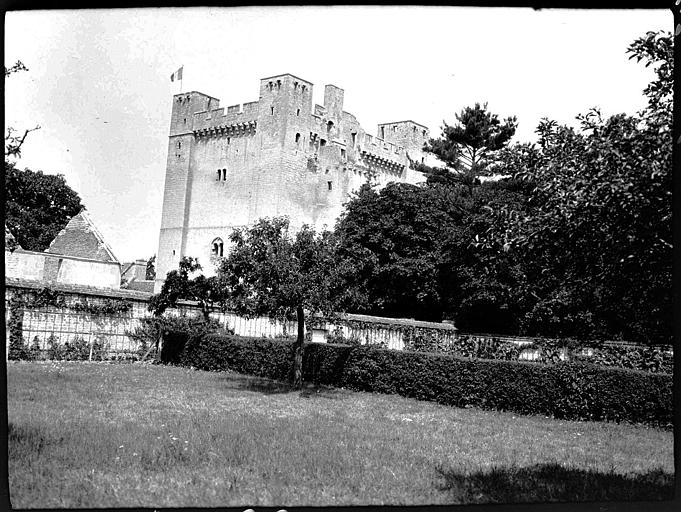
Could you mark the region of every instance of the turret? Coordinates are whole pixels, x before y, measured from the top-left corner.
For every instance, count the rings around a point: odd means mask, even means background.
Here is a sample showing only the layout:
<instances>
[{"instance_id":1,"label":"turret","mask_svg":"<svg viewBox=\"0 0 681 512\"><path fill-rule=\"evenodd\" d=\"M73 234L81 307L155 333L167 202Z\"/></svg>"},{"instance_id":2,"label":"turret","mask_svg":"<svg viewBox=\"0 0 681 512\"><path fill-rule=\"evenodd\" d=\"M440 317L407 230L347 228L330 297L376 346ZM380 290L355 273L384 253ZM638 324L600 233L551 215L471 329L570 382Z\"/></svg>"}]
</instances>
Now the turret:
<instances>
[{"instance_id":1,"label":"turret","mask_svg":"<svg viewBox=\"0 0 681 512\"><path fill-rule=\"evenodd\" d=\"M300 134L297 144L301 144L309 125L309 121L312 110L312 83L290 74L283 74L261 79L260 86L258 125L258 130L262 135L264 140L277 145L296 145L296 134Z\"/></svg>"},{"instance_id":2,"label":"turret","mask_svg":"<svg viewBox=\"0 0 681 512\"><path fill-rule=\"evenodd\" d=\"M419 163L423 163L424 155L423 147L429 139L429 132L428 128L411 120L396 122L379 124L377 133L378 137L404 148L411 160Z\"/></svg>"},{"instance_id":3,"label":"turret","mask_svg":"<svg viewBox=\"0 0 681 512\"><path fill-rule=\"evenodd\" d=\"M167 272L177 267L184 252L186 240L186 222L189 205L189 189L191 182L191 173L190 166L192 149L194 142L193 128L194 114L219 107L219 99L194 91L175 95L173 99L169 137L161 226L157 256L157 274L154 292L159 292Z\"/></svg>"},{"instance_id":4,"label":"turret","mask_svg":"<svg viewBox=\"0 0 681 512\"><path fill-rule=\"evenodd\" d=\"M194 91L190 92L178 94L173 97L173 104L171 117L170 136L185 134L193 130L193 118L195 113L216 108L219 106L219 100L199 92Z\"/></svg>"},{"instance_id":5,"label":"turret","mask_svg":"<svg viewBox=\"0 0 681 512\"><path fill-rule=\"evenodd\" d=\"M324 102L326 123L327 139L339 138L342 117L344 97L344 90L333 85L325 85Z\"/></svg>"}]
</instances>

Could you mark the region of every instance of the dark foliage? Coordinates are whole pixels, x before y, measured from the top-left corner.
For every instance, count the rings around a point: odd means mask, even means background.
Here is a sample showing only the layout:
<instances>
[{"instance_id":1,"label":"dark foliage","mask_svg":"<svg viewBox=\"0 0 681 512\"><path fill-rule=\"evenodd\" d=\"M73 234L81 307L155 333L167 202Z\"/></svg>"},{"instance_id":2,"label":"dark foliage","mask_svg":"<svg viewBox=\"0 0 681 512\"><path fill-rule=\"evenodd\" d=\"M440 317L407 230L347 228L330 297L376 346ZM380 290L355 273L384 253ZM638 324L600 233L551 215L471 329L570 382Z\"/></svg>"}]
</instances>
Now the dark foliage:
<instances>
[{"instance_id":1,"label":"dark foliage","mask_svg":"<svg viewBox=\"0 0 681 512\"><path fill-rule=\"evenodd\" d=\"M506 205L500 208L488 238L497 253L503 248L525 261L526 282L520 287L526 299L526 310L520 324L524 332L549 336L605 337L650 343L670 343L672 327L671 298L672 241L671 218L671 90L673 65L671 35L651 33L637 40L628 49L632 57L654 67L657 76L644 91L649 101L648 107L633 117L621 114L604 119L596 108L579 117L580 127L575 129L544 119L537 129L539 145L516 145L502 152L500 170L530 185L530 196L525 208Z\"/></svg>"},{"instance_id":2,"label":"dark foliage","mask_svg":"<svg viewBox=\"0 0 681 512\"><path fill-rule=\"evenodd\" d=\"M494 220L494 212L503 205L523 206L525 190L513 181L483 183L470 189L446 173L434 172L425 186L391 183L378 192L365 185L349 203L335 230L339 243L337 259L348 262L346 308L361 313L435 321L454 318L460 330L506 333L516 333L524 302L517 292L524 277L520 263L510 254L503 253L492 258L485 250L476 248L476 240L490 229Z\"/></svg>"},{"instance_id":3,"label":"dark foliage","mask_svg":"<svg viewBox=\"0 0 681 512\"><path fill-rule=\"evenodd\" d=\"M156 316L143 318L134 330L126 332L130 339L138 343L137 355L143 357L153 344L156 350L158 342L163 338L161 360L166 361L174 360L178 353L182 351L187 340L193 337L203 337L209 334L218 332L226 334L233 334L232 330L226 330L215 320L204 321L206 319L190 316Z\"/></svg>"},{"instance_id":4,"label":"dark foliage","mask_svg":"<svg viewBox=\"0 0 681 512\"><path fill-rule=\"evenodd\" d=\"M101 339L97 338L92 342L92 346L81 337L76 337L72 340L68 341L63 344L59 344L56 338L51 337L48 341L49 346L47 352L47 358L51 360L84 361L90 360L90 354L92 353L91 360L104 360L108 349L107 344Z\"/></svg>"},{"instance_id":5,"label":"dark foliage","mask_svg":"<svg viewBox=\"0 0 681 512\"><path fill-rule=\"evenodd\" d=\"M156 255L154 255L147 261L146 268L145 279L148 280L154 280L156 276L155 265L156 259Z\"/></svg>"},{"instance_id":6,"label":"dark foliage","mask_svg":"<svg viewBox=\"0 0 681 512\"><path fill-rule=\"evenodd\" d=\"M160 317L167 309L176 305L178 300L196 301L201 309L204 321L208 322L214 306L220 304L224 296L224 288L219 285L216 277L205 277L202 273L190 278L192 274L199 272L202 268L197 259L190 257L183 257L179 264L179 269L168 272L160 293L152 296L149 302L148 310ZM146 270L149 271L149 264Z\"/></svg>"},{"instance_id":7,"label":"dark foliage","mask_svg":"<svg viewBox=\"0 0 681 512\"><path fill-rule=\"evenodd\" d=\"M24 250L41 251L46 249L60 230L64 228L70 219L83 209L79 195L67 185L63 175L52 175L44 174L40 171L35 172L28 169L18 170L13 163L5 162L5 222L18 243Z\"/></svg>"},{"instance_id":8,"label":"dark foliage","mask_svg":"<svg viewBox=\"0 0 681 512\"><path fill-rule=\"evenodd\" d=\"M644 91L649 105L635 116L620 114L604 119L596 108L578 117L578 129L545 119L537 127L538 143L506 146L516 127L512 117L502 123L480 105L462 110L456 126L444 126L442 138L430 142L429 149L456 170L428 169L427 185L391 184L378 192L365 186L350 203L336 227L342 258L355 264L347 279L351 310L370 314L431 320L454 319L461 332L490 332L564 338L625 340L649 344L670 344L672 331L671 114L673 57L671 33L649 33L629 46L628 56L653 68L657 76ZM479 181L482 173L506 177L494 183Z\"/></svg>"},{"instance_id":9,"label":"dark foliage","mask_svg":"<svg viewBox=\"0 0 681 512\"><path fill-rule=\"evenodd\" d=\"M434 154L450 167L473 179L484 173L493 153L506 145L515 133L517 122L516 117L510 117L501 122L496 114L487 111L487 104L481 105L477 102L474 107L466 107L460 113L456 115L457 123L451 126L444 122L441 137L437 139L431 139L425 149Z\"/></svg>"}]
</instances>

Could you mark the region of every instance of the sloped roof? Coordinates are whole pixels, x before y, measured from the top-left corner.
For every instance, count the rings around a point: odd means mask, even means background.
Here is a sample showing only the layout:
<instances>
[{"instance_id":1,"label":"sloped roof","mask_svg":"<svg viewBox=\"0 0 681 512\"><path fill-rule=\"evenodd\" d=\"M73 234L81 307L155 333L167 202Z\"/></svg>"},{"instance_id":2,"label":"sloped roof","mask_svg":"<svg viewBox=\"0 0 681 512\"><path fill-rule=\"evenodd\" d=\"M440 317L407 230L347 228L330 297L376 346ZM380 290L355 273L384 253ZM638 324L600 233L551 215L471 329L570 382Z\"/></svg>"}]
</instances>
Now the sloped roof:
<instances>
[{"instance_id":1,"label":"sloped roof","mask_svg":"<svg viewBox=\"0 0 681 512\"><path fill-rule=\"evenodd\" d=\"M133 280L127 284L126 289L144 292L153 294L155 282L152 280Z\"/></svg>"},{"instance_id":2,"label":"sloped roof","mask_svg":"<svg viewBox=\"0 0 681 512\"><path fill-rule=\"evenodd\" d=\"M132 268L134 271L133 266L135 265L135 261L131 263L123 263L121 269L121 278L124 279L130 278L131 277L126 275Z\"/></svg>"},{"instance_id":3,"label":"sloped roof","mask_svg":"<svg viewBox=\"0 0 681 512\"><path fill-rule=\"evenodd\" d=\"M45 252L109 262L119 262L111 249L84 209L80 213L71 218L67 225L60 231Z\"/></svg>"}]
</instances>

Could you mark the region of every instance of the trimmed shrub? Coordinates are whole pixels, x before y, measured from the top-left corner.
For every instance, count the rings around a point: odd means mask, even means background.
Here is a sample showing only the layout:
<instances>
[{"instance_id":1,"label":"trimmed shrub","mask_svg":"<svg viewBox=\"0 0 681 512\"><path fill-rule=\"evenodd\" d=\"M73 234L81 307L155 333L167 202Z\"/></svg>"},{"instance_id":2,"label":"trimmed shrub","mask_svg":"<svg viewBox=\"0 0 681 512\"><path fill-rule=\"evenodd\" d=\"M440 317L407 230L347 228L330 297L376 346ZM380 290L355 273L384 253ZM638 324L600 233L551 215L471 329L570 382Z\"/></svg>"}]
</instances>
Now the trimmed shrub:
<instances>
[{"instance_id":1,"label":"trimmed shrub","mask_svg":"<svg viewBox=\"0 0 681 512\"><path fill-rule=\"evenodd\" d=\"M172 359L168 359L167 362L213 371L233 370L240 373L256 375L270 378L284 380L289 378L293 362L293 342L280 339L258 338L247 338L230 335L210 335L206 336L193 336L186 341L186 347Z\"/></svg>"},{"instance_id":2,"label":"trimmed shrub","mask_svg":"<svg viewBox=\"0 0 681 512\"><path fill-rule=\"evenodd\" d=\"M177 316L146 317L141 320L139 325L133 330L125 332L127 336L138 344L136 353L138 357L143 357L147 352L150 346L157 343L162 332L163 334L163 344L160 356L161 360L165 362L174 361L178 355L183 349L189 338L194 336L203 337L210 333L220 332L225 333L233 333L233 331L223 329L218 321L212 319L207 322L201 317L187 316Z\"/></svg>"},{"instance_id":3,"label":"trimmed shrub","mask_svg":"<svg viewBox=\"0 0 681 512\"><path fill-rule=\"evenodd\" d=\"M314 383L343 387L360 391L388 393L460 407L474 407L512 411L523 414L540 414L565 419L624 421L637 422L666 427L672 426L672 376L617 368L608 368L580 362L563 362L541 365L529 362L459 358L452 355L387 350L373 347L324 344L305 344L303 364L303 378ZM207 370L228 370L275 379L289 379L292 363L292 341L245 337L209 335L202 337L193 337L171 362Z\"/></svg>"}]
</instances>

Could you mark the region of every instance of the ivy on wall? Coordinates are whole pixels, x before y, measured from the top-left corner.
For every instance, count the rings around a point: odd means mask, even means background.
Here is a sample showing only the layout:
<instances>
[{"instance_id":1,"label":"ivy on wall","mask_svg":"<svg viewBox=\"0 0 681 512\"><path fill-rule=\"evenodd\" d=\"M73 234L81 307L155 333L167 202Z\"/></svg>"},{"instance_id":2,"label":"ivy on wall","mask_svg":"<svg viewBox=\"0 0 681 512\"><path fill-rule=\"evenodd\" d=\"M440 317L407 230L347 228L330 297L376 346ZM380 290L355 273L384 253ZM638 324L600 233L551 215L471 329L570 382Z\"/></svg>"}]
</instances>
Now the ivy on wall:
<instances>
[{"instance_id":1,"label":"ivy on wall","mask_svg":"<svg viewBox=\"0 0 681 512\"><path fill-rule=\"evenodd\" d=\"M557 363L563 360L580 361L603 366L633 369L657 373L673 373L673 354L671 347L659 346L615 346L599 340L555 339L536 338L530 343L522 345L493 336L467 335L453 335L452 331L401 324L369 322L355 320L335 319L336 328L326 336L327 342L351 345L369 344L383 347L386 344L370 342L368 333L363 339L354 335L346 337L340 324L356 332L366 332L379 328L402 333L405 351L432 353L443 353L467 358L515 361L519 360L523 352L530 352L536 356L532 361L545 364ZM327 321L317 318L311 322L311 327L323 327Z\"/></svg>"},{"instance_id":2,"label":"ivy on wall","mask_svg":"<svg viewBox=\"0 0 681 512\"><path fill-rule=\"evenodd\" d=\"M8 302L9 322L8 328L10 340L8 359L37 359L39 351L37 340L30 347L23 338L23 312L27 310L33 310L51 306L60 309L67 309L87 316L99 325L110 316L126 314L132 310L132 303L126 300L106 299L95 302L90 302L83 298L73 302L67 301L64 293L46 287L36 291L12 293ZM78 353L78 359L82 359L84 341L76 339L70 344L66 343L62 352L67 356ZM103 353L105 342L100 335L90 344L88 358L92 359L93 355L97 358ZM50 336L50 345L49 356L56 352L54 336Z\"/></svg>"},{"instance_id":3,"label":"ivy on wall","mask_svg":"<svg viewBox=\"0 0 681 512\"><path fill-rule=\"evenodd\" d=\"M13 308L30 309L38 309L43 307L52 306L58 308L71 310L92 315L112 315L128 313L132 309L132 305L129 301L112 299L105 299L100 302L89 302L82 298L75 302L69 303L63 293L49 288L43 288L37 291L15 295L10 299L10 306Z\"/></svg>"}]
</instances>

